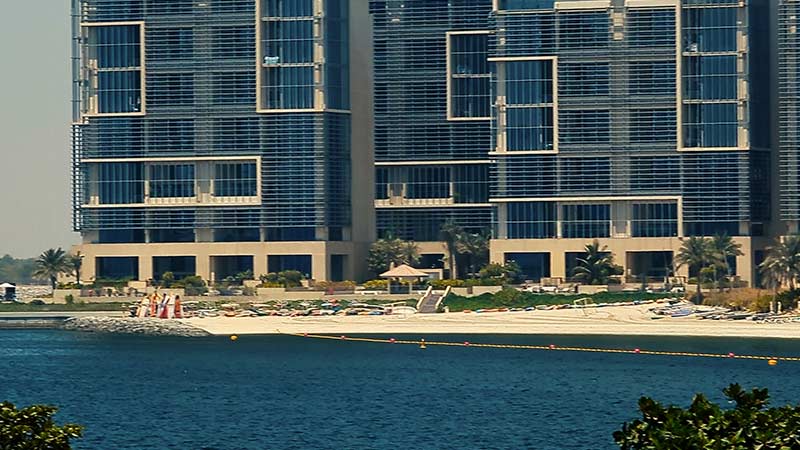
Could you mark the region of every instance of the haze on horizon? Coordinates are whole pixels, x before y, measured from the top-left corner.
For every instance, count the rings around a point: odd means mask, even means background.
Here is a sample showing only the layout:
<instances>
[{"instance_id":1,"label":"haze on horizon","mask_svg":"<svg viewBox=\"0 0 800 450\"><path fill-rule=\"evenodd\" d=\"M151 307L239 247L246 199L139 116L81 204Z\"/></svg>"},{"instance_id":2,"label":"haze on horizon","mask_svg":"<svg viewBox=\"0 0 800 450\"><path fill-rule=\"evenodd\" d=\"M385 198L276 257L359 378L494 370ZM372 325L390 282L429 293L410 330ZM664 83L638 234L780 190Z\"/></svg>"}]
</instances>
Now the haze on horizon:
<instances>
[{"instance_id":1,"label":"haze on horizon","mask_svg":"<svg viewBox=\"0 0 800 450\"><path fill-rule=\"evenodd\" d=\"M36 256L46 249L60 246L66 248L79 241L77 235L71 231L71 200L69 174L70 149L69 142L70 106L71 94L69 1L31 0L23 2L12 2L6 5L0 28L0 54L4 55L0 74L0 148L3 158L0 174L0 203L3 209L0 216L0 256L7 254L20 258Z\"/></svg>"}]
</instances>

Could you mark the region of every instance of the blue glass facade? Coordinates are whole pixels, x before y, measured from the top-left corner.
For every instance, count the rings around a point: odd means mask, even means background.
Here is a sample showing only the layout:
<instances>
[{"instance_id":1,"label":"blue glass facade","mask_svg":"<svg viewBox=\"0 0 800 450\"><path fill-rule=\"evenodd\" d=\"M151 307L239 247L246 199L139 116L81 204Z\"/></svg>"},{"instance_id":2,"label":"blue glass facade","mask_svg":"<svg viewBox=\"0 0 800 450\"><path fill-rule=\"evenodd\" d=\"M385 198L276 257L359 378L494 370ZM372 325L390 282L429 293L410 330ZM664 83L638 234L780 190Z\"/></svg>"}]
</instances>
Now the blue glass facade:
<instances>
[{"instance_id":1,"label":"blue glass facade","mask_svg":"<svg viewBox=\"0 0 800 450\"><path fill-rule=\"evenodd\" d=\"M800 33L800 0L780 0L778 19L779 68L780 110L779 118L781 137L780 147L781 209L781 218L790 222L790 231L797 234L800 221Z\"/></svg>"},{"instance_id":2,"label":"blue glass facade","mask_svg":"<svg viewBox=\"0 0 800 450\"><path fill-rule=\"evenodd\" d=\"M489 183L490 105L490 65L487 59L488 23L492 5L490 0L432 0L428 1L374 0L369 3L373 21L374 51L374 136L376 171L376 223L378 235L392 233L400 237L420 241L438 241L441 223L452 221L470 230L488 230L491 225L491 210L488 204Z\"/></svg>"},{"instance_id":3,"label":"blue glass facade","mask_svg":"<svg viewBox=\"0 0 800 450\"><path fill-rule=\"evenodd\" d=\"M500 1L490 23L489 58L493 65L491 201L497 205L496 234L498 238L521 239L639 237L668 237L725 232L735 236L750 236L751 226L769 219L769 125L762 119L769 116L768 72L769 63L767 2L755 0L748 2L683 0L679 9L661 4L616 5L602 6L572 2L569 9L551 1ZM638 199L657 200L650 204Z\"/></svg>"},{"instance_id":4,"label":"blue glass facade","mask_svg":"<svg viewBox=\"0 0 800 450\"><path fill-rule=\"evenodd\" d=\"M272 239L327 240L329 235L339 236L351 226L350 177L349 2L345 0L208 0L81 0L75 14L78 70L76 74L76 114L73 132L75 207L74 227L97 242L141 242L143 233L150 241L187 241L196 229L227 230L211 234L219 241Z\"/></svg>"}]
</instances>

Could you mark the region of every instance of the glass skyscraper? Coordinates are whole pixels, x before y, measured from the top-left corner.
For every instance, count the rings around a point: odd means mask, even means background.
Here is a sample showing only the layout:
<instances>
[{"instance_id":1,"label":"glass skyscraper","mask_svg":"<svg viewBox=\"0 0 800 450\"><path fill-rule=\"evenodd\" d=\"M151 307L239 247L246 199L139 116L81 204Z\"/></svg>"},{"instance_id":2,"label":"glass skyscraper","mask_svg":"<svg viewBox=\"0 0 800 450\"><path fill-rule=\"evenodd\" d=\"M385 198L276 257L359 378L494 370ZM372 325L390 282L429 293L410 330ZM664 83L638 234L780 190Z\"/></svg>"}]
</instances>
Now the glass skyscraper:
<instances>
[{"instance_id":1,"label":"glass skyscraper","mask_svg":"<svg viewBox=\"0 0 800 450\"><path fill-rule=\"evenodd\" d=\"M754 253L769 217L770 124L769 77L769 3L765 0L597 0L371 1L375 30L375 118L377 230L420 241L435 239L439 224L449 219L475 230L486 226L486 211L493 211L492 261L517 261L528 279L568 278L585 244L595 239L608 246L629 279L662 278L675 272L673 258L685 236L727 234L743 245L744 255L731 264L742 280L754 280ZM482 190L486 168L489 190Z\"/></svg>"},{"instance_id":2,"label":"glass skyscraper","mask_svg":"<svg viewBox=\"0 0 800 450\"><path fill-rule=\"evenodd\" d=\"M375 188L376 228L379 236L391 235L417 241L423 256L422 265L427 268L441 268L444 249L440 241L440 227L449 221L473 232L489 231L491 224L491 207L489 203L490 79L489 63L486 58L491 2L484 0L372 0L370 4L374 30L374 102Z\"/></svg>"},{"instance_id":3,"label":"glass skyscraper","mask_svg":"<svg viewBox=\"0 0 800 450\"><path fill-rule=\"evenodd\" d=\"M781 219L787 222L790 234L800 233L800 69L800 12L800 0L780 0L778 16L778 52L780 113L778 119L781 139L780 146L780 191Z\"/></svg>"},{"instance_id":4,"label":"glass skyscraper","mask_svg":"<svg viewBox=\"0 0 800 450\"><path fill-rule=\"evenodd\" d=\"M631 282L642 277L661 279L675 273L673 258L685 236L727 234L741 244L746 254L733 263L737 275L750 282L754 275L753 247L769 217L770 106L769 101L769 4L759 0L603 1L500 1L496 2L488 59L494 63L493 90L492 201L496 206L497 228L491 256L496 260L516 260L530 279L546 277L568 278L585 244L596 238L609 248Z\"/></svg>"},{"instance_id":5,"label":"glass skyscraper","mask_svg":"<svg viewBox=\"0 0 800 450\"><path fill-rule=\"evenodd\" d=\"M167 271L178 277L197 274L208 280L220 280L243 271L264 274L292 268L318 280L353 278L362 271L363 251L372 235L369 216L353 215L352 161L369 159L369 143L352 140L351 116L350 5L348 0L73 0L73 132L74 228L82 233L87 276L103 279L158 279Z\"/></svg>"}]
</instances>

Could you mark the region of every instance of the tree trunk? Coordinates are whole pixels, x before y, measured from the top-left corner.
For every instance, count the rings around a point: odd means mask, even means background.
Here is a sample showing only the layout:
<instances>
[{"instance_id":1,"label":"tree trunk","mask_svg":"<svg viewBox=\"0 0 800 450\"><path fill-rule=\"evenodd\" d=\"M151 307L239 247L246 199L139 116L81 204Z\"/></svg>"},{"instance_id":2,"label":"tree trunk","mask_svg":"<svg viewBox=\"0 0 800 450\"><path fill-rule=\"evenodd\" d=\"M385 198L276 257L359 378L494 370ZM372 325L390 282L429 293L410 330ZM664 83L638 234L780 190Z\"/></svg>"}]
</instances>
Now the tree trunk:
<instances>
[{"instance_id":1,"label":"tree trunk","mask_svg":"<svg viewBox=\"0 0 800 450\"><path fill-rule=\"evenodd\" d=\"M50 277L51 285L52 289L55 290L57 286L57 278L52 276Z\"/></svg>"},{"instance_id":2,"label":"tree trunk","mask_svg":"<svg viewBox=\"0 0 800 450\"><path fill-rule=\"evenodd\" d=\"M76 269L76 283L79 290L81 287L80 275L81 271L80 269Z\"/></svg>"},{"instance_id":3,"label":"tree trunk","mask_svg":"<svg viewBox=\"0 0 800 450\"><path fill-rule=\"evenodd\" d=\"M700 304L702 303L702 297L701 284L702 284L700 279L698 276L697 285L697 294L695 299L695 303L699 305Z\"/></svg>"},{"instance_id":4,"label":"tree trunk","mask_svg":"<svg viewBox=\"0 0 800 450\"><path fill-rule=\"evenodd\" d=\"M450 279L455 281L458 277L456 262L455 253L454 249L448 248L448 251L450 263Z\"/></svg>"}]
</instances>

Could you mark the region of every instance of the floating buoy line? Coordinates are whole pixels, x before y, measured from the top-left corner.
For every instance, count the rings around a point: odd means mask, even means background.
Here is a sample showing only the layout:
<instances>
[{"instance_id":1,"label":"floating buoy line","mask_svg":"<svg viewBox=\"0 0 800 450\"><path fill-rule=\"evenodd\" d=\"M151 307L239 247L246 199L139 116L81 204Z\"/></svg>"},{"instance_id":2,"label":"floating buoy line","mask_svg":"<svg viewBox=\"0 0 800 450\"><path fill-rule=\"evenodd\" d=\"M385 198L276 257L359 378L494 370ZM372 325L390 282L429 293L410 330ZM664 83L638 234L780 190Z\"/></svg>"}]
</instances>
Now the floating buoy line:
<instances>
[{"instance_id":1,"label":"floating buoy line","mask_svg":"<svg viewBox=\"0 0 800 450\"><path fill-rule=\"evenodd\" d=\"M468 342L428 341L424 339L414 340L407 340L392 338L376 338L324 335L325 334L291 333L287 335L306 338L344 341L362 343L369 343L399 345L412 345L417 346L421 349L425 349L431 346L481 348L550 351L627 354L680 357L730 359L766 361L770 366L775 366L780 362L800 362L800 357L749 355L739 355L732 352L724 353L680 352L649 350L637 348L629 349L559 346L554 344L546 345L500 344Z\"/></svg>"}]
</instances>

